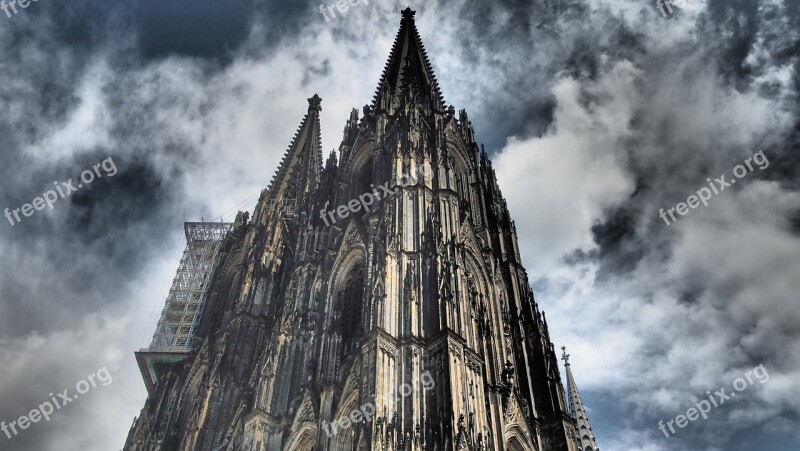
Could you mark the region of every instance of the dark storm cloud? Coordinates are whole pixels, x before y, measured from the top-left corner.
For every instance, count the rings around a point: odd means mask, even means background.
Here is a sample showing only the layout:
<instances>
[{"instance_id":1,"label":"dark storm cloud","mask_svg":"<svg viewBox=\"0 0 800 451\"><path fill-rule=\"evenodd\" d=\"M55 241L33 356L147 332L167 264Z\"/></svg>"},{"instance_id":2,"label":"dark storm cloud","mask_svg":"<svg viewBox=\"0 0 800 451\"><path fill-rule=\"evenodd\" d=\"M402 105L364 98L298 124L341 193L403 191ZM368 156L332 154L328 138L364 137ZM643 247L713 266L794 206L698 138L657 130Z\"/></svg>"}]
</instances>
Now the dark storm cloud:
<instances>
[{"instance_id":1,"label":"dark storm cloud","mask_svg":"<svg viewBox=\"0 0 800 451\"><path fill-rule=\"evenodd\" d=\"M781 102L777 94L783 91L774 87L777 82L766 82L758 78L778 66L785 65L792 67L793 87L797 93L798 65L800 56L797 52L787 53L784 49L797 49L800 39L785 28L790 23L798 23L797 8L791 5L779 10L777 6L753 1L710 2L708 21L699 23L698 29L709 56L718 55L714 60L720 72L720 85L714 89L731 89L743 92L758 92L760 97ZM653 202L652 194L659 195L664 188L649 182L660 172L681 187L702 186L706 177L731 170L738 162L734 156L752 154L759 149L721 149L708 142L689 142L674 128L670 133L655 135L659 130L652 130L650 136L658 136L665 156L655 159L651 156L632 153L631 168L640 171L635 177L642 182L630 204ZM602 272L624 271L632 263L630 254L620 253L620 249L633 246L637 247L644 241L653 241L653 236L659 234L658 227L641 228L638 234L633 230L619 230L619 215L611 214L605 218L603 224L594 227L595 239L604 258ZM781 135L765 136L755 144L768 150L772 163L768 169L750 177L777 181L788 189L796 189L799 180L800 158L796 150L800 147L800 136L797 126L785 129ZM794 111L794 122L800 126L800 99L796 95L789 98L779 107ZM669 158L677 148L691 146L694 157ZM745 60L754 53L762 53L760 64L746 64ZM710 158L714 153L731 155L724 166L718 158ZM653 110L659 108L658 104L642 109L642 115L650 117ZM664 70L675 61L671 59L662 61L663 66L657 70ZM715 38L723 31L729 39L719 40ZM773 85L774 93L764 92L765 86ZM669 166L665 174L659 170ZM646 148L641 141L635 144Z\"/></svg>"},{"instance_id":2,"label":"dark storm cloud","mask_svg":"<svg viewBox=\"0 0 800 451\"><path fill-rule=\"evenodd\" d=\"M147 72L149 49L139 45L139 39L147 40L148 21L144 16L131 23L132 9L126 3L77 1L65 2L38 2L11 18L0 17L0 66L3 81L0 85L0 149L4 164L0 166L0 208L17 209L53 187L52 181L77 180L82 171L111 157L118 173L95 181L54 204L53 210L38 211L12 227L4 217L0 232L0 378L0 420L11 422L48 398L48 393L68 387L105 364L114 372L127 365L133 346L125 317L126 310L143 308L131 303L129 295L153 290L132 287L153 264L154 256L167 252L183 221L194 217L198 203L184 198L185 173L199 160L193 144L158 120L163 103L186 98L185 93L169 97L158 92L166 76ZM120 376L113 387L62 410L48 423L42 423L9 440L2 434L0 448L10 450L91 449L103 442L121 446L120 432L130 424L130 413L123 414L114 424L96 427L90 436L82 437L75 430L88 430L85 420L99 413L109 420L118 414L105 408L112 390L131 391L125 384L126 376ZM220 22L222 32L200 43L208 56L217 58L237 45L230 26ZM186 49L165 40L159 59ZM196 81L209 76L200 72L191 74ZM217 48L209 42L214 39L221 41ZM128 379L131 387L140 381Z\"/></svg>"},{"instance_id":3,"label":"dark storm cloud","mask_svg":"<svg viewBox=\"0 0 800 451\"><path fill-rule=\"evenodd\" d=\"M612 15L592 16L590 7L583 2L558 0L549 2L510 1L490 2L472 0L458 3L450 9L446 3L440 6L445 14L452 13L462 19L460 40L455 48L451 48L466 65L492 75L468 79L469 72L454 75L458 81L471 85L480 93L490 92L494 95L478 95L468 99L460 98L469 93L457 90L461 83L454 84L456 99L448 98L449 90L445 89L445 99L458 104L469 102L473 121L489 150L493 152L501 148L509 136L526 137L541 136L552 123L555 105L551 90L553 80L563 73L592 80L596 76L600 58L604 55L614 55L616 59L635 58L642 52L641 36L622 20ZM596 29L596 35L587 33L586 28ZM525 102L513 101L521 96L525 98Z\"/></svg>"},{"instance_id":4,"label":"dark storm cloud","mask_svg":"<svg viewBox=\"0 0 800 451\"><path fill-rule=\"evenodd\" d=\"M569 55L549 61L553 76L548 86L557 106L552 123L542 137L530 137L521 132L501 152L497 166L524 244L530 270L551 324L576 325L551 329L556 340L568 341L586 370L578 379L598 383L587 396L599 412L615 412L601 400L609 391L619 394L614 400L639 412L635 421L616 414L611 435L596 427L602 442L614 449L751 449L771 423L785 436L772 449L787 449L799 441L796 430L798 388L800 333L796 300L800 247L796 223L798 204L798 44L796 3L742 1L736 2L689 2L681 13L662 19L652 3L609 1L560 26L560 43L549 47L548 55ZM772 380L706 422L694 426L667 440L657 434L656 422L686 411L686 398L728 383L761 362L772 372ZM721 173L730 176L734 167L762 148L769 159L769 167L752 173L669 227L658 217L658 209L674 207ZM581 43L565 53L563 42ZM620 29L615 39L605 30Z\"/></svg>"},{"instance_id":5,"label":"dark storm cloud","mask_svg":"<svg viewBox=\"0 0 800 451\"><path fill-rule=\"evenodd\" d=\"M461 42L453 49L461 60L467 62L475 68L492 66L497 76L487 79L468 80L479 85L479 92L488 90L504 96L496 102L487 101L488 97L480 95L470 100L472 119L489 151L493 152L503 146L507 137L522 129L526 136L536 136L544 132L552 120L553 100L547 87L547 81L557 69L549 60L553 55L542 55L539 49L558 38L553 32L553 26L558 17L554 7L523 1L507 1L495 2L467 1L445 10L459 16L461 27ZM509 19L500 27L487 18L499 14L509 14ZM467 94L451 88L445 90L445 99L458 104L461 99L447 97L450 91L459 96ZM524 94L529 101L522 103L506 102L505 100ZM530 71L531 66L536 67L537 71Z\"/></svg>"},{"instance_id":6,"label":"dark storm cloud","mask_svg":"<svg viewBox=\"0 0 800 451\"><path fill-rule=\"evenodd\" d=\"M179 192L183 170L197 158L189 142L169 137L156 146L152 138L163 132L162 125L151 119L166 99L142 97L131 103L130 94L147 88L140 78L149 58L159 59L172 55L228 59L248 34L250 17L260 17L250 1L228 2L209 1L179 2L97 2L80 0L68 3L39 3L4 22L4 47L3 70L11 82L0 88L8 112L0 120L4 158L9 163L0 168L4 186L0 199L3 205L13 209L41 194L52 182L75 178L81 171L111 155L118 164L119 174L80 191L56 205L53 213L40 212L11 228L6 224L1 233L8 246L7 256L16 255L16 260L5 259L0 277L0 294L11 301L0 306L0 336L11 337L35 330L43 332L58 330L107 302L153 252L164 247L162 229L179 227L184 206L166 208L175 201L173 193ZM68 122L83 113L95 115L94 123L76 131L70 142L49 139L55 124ZM46 281L20 278L13 268L29 268L32 278L43 259L57 273ZM74 293L69 300L45 309L51 292ZM116 67L92 73L97 56L105 54ZM96 100L98 111L81 112L82 105ZM205 67L199 78L214 76L214 64ZM105 268L104 279L87 284L87 280ZM103 88L84 85L89 76ZM42 321L43 316L57 316L58 322ZM274 20L287 17L285 8Z\"/></svg>"},{"instance_id":7,"label":"dark storm cloud","mask_svg":"<svg viewBox=\"0 0 800 451\"><path fill-rule=\"evenodd\" d=\"M266 29L264 40L258 44L262 48L274 45L283 37L298 33L303 25L307 8L316 6L312 1L292 0L269 1L261 0L175 0L167 2L156 0L144 0L131 7L140 48L145 58L158 58L173 55L177 55L216 59L225 62L230 62L241 45L245 43L254 22Z\"/></svg>"},{"instance_id":8,"label":"dark storm cloud","mask_svg":"<svg viewBox=\"0 0 800 451\"><path fill-rule=\"evenodd\" d=\"M115 175L97 180L55 203L52 212L46 208L12 226L4 218L2 238L6 257L0 263L0 298L8 302L0 303L0 338L14 337L33 331L48 333L79 322L89 312L121 301L120 292L126 290L130 275L140 270L165 236L155 232L161 228L173 228L180 223L180 218L172 218L170 213L162 210L171 200L174 185L153 172L148 163L125 158L118 154L111 156L118 170ZM3 205L12 210L54 188L51 181L80 183L79 176L83 170L106 159L110 155L97 153L92 157L79 158L85 164L71 166L68 170L35 175L17 191L21 196L5 197ZM142 234L141 226L152 231L153 236Z\"/></svg>"},{"instance_id":9,"label":"dark storm cloud","mask_svg":"<svg viewBox=\"0 0 800 451\"><path fill-rule=\"evenodd\" d=\"M228 56L246 38L255 0L230 0L226 1L208 0L174 0L166 2L157 0L143 0L134 6L134 14L138 27L142 52L147 57L156 57L174 54L201 57L211 57Z\"/></svg>"},{"instance_id":10,"label":"dark storm cloud","mask_svg":"<svg viewBox=\"0 0 800 451\"><path fill-rule=\"evenodd\" d=\"M6 26L33 29L26 42L6 43L3 68L11 81L0 86L0 93L7 110L0 120L5 164L0 169L4 189L0 194L1 208L17 209L52 187L52 181L76 180L82 171L111 156L119 171L113 178L102 179L57 203L52 210L42 211L12 227L5 221L0 233L6 252L0 277L0 294L10 302L0 305L0 337L21 335L36 330L43 332L59 330L112 299L114 291L125 288L130 273L126 272L161 246L164 235L155 232L171 214L161 210L170 199L180 175L179 165L170 174L153 171L157 163L149 160L157 149L141 147L144 128L125 106L125 77L115 78L109 70L93 69L92 57L83 45L93 46L92 32L103 28L102 22L86 29L87 23L74 24L70 15L61 22L50 16L41 14L14 18ZM81 36L64 46L57 39L62 35ZM152 227L151 237L132 227L138 224ZM109 267L107 262L125 256L123 265ZM104 271L104 278L93 283L91 275ZM57 293L69 299L54 299L51 293ZM4 33L17 33L15 28L4 28ZM111 99L107 105L98 99L105 96ZM86 8L86 3L77 2L76 9ZM137 111L146 118L151 111ZM47 317L56 317L60 321L46 321Z\"/></svg>"},{"instance_id":11,"label":"dark storm cloud","mask_svg":"<svg viewBox=\"0 0 800 451\"><path fill-rule=\"evenodd\" d=\"M607 214L605 221L592 227L594 239L598 246L596 258L604 264L599 274L599 280L606 280L611 277L624 275L633 271L638 263L644 256L647 250L647 244L637 237L636 229L641 217L641 212L629 210L633 207L621 207Z\"/></svg>"}]
</instances>

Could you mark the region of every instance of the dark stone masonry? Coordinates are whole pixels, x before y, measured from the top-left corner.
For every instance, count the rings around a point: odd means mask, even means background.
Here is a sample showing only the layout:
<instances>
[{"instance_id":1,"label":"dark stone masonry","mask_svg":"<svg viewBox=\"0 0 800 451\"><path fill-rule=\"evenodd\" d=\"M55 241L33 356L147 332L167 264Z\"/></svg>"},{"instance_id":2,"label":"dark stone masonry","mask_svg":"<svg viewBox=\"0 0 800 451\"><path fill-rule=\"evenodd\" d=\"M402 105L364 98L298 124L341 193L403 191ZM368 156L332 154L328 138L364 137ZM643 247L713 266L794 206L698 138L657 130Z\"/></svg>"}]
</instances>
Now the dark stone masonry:
<instances>
[{"instance_id":1,"label":"dark stone masonry","mask_svg":"<svg viewBox=\"0 0 800 451\"><path fill-rule=\"evenodd\" d=\"M565 392L547 323L535 302L519 252L516 231L488 156L478 144L466 112L445 104L416 28L413 11L407 8L372 104L350 114L338 154L332 152L323 164L320 131L321 98L310 97L308 110L269 187L263 191L252 217L242 211L213 247L215 264L202 288L201 313L183 352L147 350L136 353L151 395L130 431L125 450L283 451L342 450L448 450L581 451L598 449L570 374L570 397ZM389 186L393 193L332 223L324 215L382 186ZM430 168L430 174L419 175L420 167Z\"/></svg>"}]
</instances>

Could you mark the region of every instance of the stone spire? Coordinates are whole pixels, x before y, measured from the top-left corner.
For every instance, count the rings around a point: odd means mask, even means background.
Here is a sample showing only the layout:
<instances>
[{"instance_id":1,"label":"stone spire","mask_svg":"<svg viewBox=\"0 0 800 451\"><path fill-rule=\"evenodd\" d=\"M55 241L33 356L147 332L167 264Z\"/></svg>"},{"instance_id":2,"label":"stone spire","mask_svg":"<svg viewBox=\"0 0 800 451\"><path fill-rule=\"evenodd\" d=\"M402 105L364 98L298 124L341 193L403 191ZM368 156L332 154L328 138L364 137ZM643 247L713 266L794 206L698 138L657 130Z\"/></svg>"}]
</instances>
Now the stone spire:
<instances>
[{"instance_id":1,"label":"stone spire","mask_svg":"<svg viewBox=\"0 0 800 451\"><path fill-rule=\"evenodd\" d=\"M569 362L569 354L566 353L566 347L562 346L562 360L564 361L567 377L569 405L572 413L576 419L578 428L576 440L580 451L599 451L587 414L576 385Z\"/></svg>"},{"instance_id":2,"label":"stone spire","mask_svg":"<svg viewBox=\"0 0 800 451\"><path fill-rule=\"evenodd\" d=\"M309 98L309 108L270 186L264 190L252 222L239 221L218 249L217 264L204 282L207 294L196 335L190 337L195 350L180 363L166 362L138 421L133 425L124 451L188 449L229 451L434 450L503 450L578 451L579 423L590 443L579 451L596 451L582 404L578 403L580 423L572 415L546 319L538 308L519 255L516 232L487 154L479 149L467 115L444 103L414 23L414 11L406 9L373 105L349 114L338 154L331 153L323 170L319 131L320 97ZM571 398L579 400L569 372ZM433 177L410 177L429 170Z\"/></svg>"},{"instance_id":3,"label":"stone spire","mask_svg":"<svg viewBox=\"0 0 800 451\"><path fill-rule=\"evenodd\" d=\"M254 216L263 221L270 211L279 211L281 216L294 217L298 210L314 194L320 181L320 176L322 169L322 159L320 126L321 98L316 94L308 100L308 110L292 140L268 188L263 191Z\"/></svg>"},{"instance_id":4,"label":"stone spire","mask_svg":"<svg viewBox=\"0 0 800 451\"><path fill-rule=\"evenodd\" d=\"M402 21L373 100L373 109L378 113L385 111L390 115L394 114L404 96L412 95L416 102L426 109L428 113L437 112L443 112L445 103L428 57L423 45L414 20L415 11L407 7L402 13Z\"/></svg>"}]
</instances>

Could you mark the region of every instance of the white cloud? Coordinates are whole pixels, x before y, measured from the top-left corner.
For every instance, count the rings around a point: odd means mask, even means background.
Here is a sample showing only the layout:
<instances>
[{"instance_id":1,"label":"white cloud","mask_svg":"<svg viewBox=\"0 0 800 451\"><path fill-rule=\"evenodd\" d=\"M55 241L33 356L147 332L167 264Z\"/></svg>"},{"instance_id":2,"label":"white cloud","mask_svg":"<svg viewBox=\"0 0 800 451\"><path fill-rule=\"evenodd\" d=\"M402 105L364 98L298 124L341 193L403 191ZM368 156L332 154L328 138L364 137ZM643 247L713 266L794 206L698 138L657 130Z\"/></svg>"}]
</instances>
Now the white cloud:
<instances>
[{"instance_id":1,"label":"white cloud","mask_svg":"<svg viewBox=\"0 0 800 451\"><path fill-rule=\"evenodd\" d=\"M626 167L626 157L619 144L631 135L629 124L633 118L637 94L632 86L642 74L627 62L621 62L614 67L595 84L585 87L573 79L563 79L557 82L553 89L558 104L553 125L544 137L525 140L511 138L508 144L495 159L498 181L511 206L511 212L517 223L517 229L526 246L525 256L528 270L537 275L550 273L555 270L561 257L577 249L588 251L594 247L590 230L591 226L602 217L605 209L614 206L628 197L633 189L633 181Z\"/></svg>"}]
</instances>

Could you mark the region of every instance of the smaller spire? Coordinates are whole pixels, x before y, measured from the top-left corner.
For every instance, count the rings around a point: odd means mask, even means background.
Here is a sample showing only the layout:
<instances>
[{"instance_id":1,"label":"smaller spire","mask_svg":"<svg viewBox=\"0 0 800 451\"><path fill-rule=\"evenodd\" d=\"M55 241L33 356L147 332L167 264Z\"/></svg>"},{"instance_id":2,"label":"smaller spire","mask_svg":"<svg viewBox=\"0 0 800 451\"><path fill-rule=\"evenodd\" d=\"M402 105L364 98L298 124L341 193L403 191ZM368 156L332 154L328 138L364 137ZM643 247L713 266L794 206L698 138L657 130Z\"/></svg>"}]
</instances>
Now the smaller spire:
<instances>
[{"instance_id":1,"label":"smaller spire","mask_svg":"<svg viewBox=\"0 0 800 451\"><path fill-rule=\"evenodd\" d=\"M575 417L578 427L576 440L580 450L593 451L599 451L588 417L585 406L582 401L575 382L569 362L569 354L566 353L566 347L562 345L562 360L564 360L567 377L568 393L568 400L571 414Z\"/></svg>"},{"instance_id":2,"label":"smaller spire","mask_svg":"<svg viewBox=\"0 0 800 451\"><path fill-rule=\"evenodd\" d=\"M326 160L324 167L324 171L329 172L333 171L335 174L337 167L338 163L338 159L335 150L331 150L331 151Z\"/></svg>"},{"instance_id":3,"label":"smaller spire","mask_svg":"<svg viewBox=\"0 0 800 451\"><path fill-rule=\"evenodd\" d=\"M272 205L289 215L293 217L299 204L306 201L318 186L322 167L322 161L320 125L321 98L315 93L311 98L307 99L309 104L308 112L303 118L300 125L292 139L267 190L263 192L253 216L262 224L269 212L267 205Z\"/></svg>"}]
</instances>

